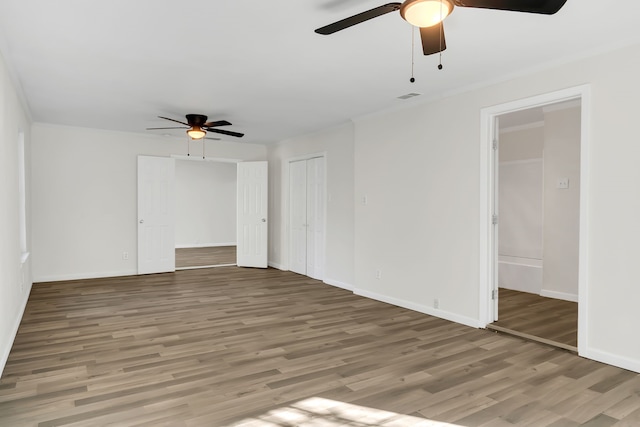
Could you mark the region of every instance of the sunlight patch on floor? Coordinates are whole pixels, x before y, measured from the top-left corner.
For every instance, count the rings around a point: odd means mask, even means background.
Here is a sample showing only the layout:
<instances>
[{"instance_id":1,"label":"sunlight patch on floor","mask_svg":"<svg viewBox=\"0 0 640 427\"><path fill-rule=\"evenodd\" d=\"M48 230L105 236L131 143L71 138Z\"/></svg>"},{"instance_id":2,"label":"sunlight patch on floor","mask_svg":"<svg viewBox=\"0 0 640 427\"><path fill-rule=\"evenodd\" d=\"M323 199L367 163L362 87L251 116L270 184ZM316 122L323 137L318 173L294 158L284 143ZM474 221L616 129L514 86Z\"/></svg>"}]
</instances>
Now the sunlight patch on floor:
<instances>
[{"instance_id":1,"label":"sunlight patch on floor","mask_svg":"<svg viewBox=\"0 0 640 427\"><path fill-rule=\"evenodd\" d=\"M317 397L312 397L293 404L272 410L264 414L246 419L229 425L227 427L371 427L460 427L453 424L425 419L333 400Z\"/></svg>"}]
</instances>

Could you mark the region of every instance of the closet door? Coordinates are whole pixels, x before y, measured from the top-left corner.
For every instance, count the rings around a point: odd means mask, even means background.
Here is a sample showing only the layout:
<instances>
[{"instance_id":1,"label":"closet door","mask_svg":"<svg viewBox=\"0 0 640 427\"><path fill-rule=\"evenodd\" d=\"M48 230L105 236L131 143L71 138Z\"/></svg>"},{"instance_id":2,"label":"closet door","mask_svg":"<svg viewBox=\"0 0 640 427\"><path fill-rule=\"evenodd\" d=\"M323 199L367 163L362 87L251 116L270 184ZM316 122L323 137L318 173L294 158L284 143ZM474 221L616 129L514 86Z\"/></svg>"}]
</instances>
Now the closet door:
<instances>
[{"instance_id":1,"label":"closet door","mask_svg":"<svg viewBox=\"0 0 640 427\"><path fill-rule=\"evenodd\" d=\"M294 272L305 275L307 274L306 268L307 262L307 208L306 194L307 190L307 179L306 160L290 162L289 172L290 194L290 242L289 246L290 254L290 262L289 269Z\"/></svg>"},{"instance_id":2,"label":"closet door","mask_svg":"<svg viewBox=\"0 0 640 427\"><path fill-rule=\"evenodd\" d=\"M325 165L323 157L319 157L300 161L290 162L290 228L290 261L289 270L320 280L324 277L324 244L325 214Z\"/></svg>"},{"instance_id":3,"label":"closet door","mask_svg":"<svg viewBox=\"0 0 640 427\"><path fill-rule=\"evenodd\" d=\"M325 194L324 196L325 182L324 158L314 158L306 161L307 169L306 189L307 189L306 203L307 209L307 234L306 257L307 262L306 269L308 276L319 280L323 279L324 259L324 230L325 222L324 213L325 211L324 206Z\"/></svg>"}]
</instances>

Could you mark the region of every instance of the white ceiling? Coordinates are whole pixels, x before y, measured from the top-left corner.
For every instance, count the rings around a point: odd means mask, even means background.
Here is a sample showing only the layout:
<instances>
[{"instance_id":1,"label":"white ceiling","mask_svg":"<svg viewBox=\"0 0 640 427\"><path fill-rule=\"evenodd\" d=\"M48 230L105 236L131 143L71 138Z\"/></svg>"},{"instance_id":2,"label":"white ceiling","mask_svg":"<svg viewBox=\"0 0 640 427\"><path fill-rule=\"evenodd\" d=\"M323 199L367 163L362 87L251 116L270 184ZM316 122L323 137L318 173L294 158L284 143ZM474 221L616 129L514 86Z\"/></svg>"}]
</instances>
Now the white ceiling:
<instances>
[{"instance_id":1,"label":"white ceiling","mask_svg":"<svg viewBox=\"0 0 640 427\"><path fill-rule=\"evenodd\" d=\"M550 16L457 7L445 23L448 49L443 53L444 70L437 70L438 55L423 57L416 37L415 83L411 84L411 27L395 12L329 36L316 35L313 29L385 3L378 0L232 0L2 0L0 7L0 46L6 61L22 87L34 120L38 122L145 133L145 128L171 124L155 117L161 115L181 119L188 113L207 114L211 120L227 119L235 125L226 129L247 133L241 142L268 143L318 131L373 112L436 98L462 89L493 82L534 69L640 41L640 3L635 0L568 0L562 11ZM405 101L396 98L412 91L423 95Z\"/></svg>"}]
</instances>

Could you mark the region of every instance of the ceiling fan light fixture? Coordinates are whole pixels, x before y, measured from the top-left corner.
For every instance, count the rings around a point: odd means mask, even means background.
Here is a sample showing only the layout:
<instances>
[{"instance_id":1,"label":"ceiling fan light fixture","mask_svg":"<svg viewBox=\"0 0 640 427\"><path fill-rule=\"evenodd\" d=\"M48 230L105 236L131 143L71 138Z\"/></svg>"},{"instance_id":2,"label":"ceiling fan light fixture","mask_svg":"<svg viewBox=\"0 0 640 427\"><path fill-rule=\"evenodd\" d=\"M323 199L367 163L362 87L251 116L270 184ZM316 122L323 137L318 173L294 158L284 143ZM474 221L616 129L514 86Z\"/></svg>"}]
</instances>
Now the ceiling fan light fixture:
<instances>
[{"instance_id":1,"label":"ceiling fan light fixture","mask_svg":"<svg viewBox=\"0 0 640 427\"><path fill-rule=\"evenodd\" d=\"M186 131L186 132L189 137L194 140L201 139L206 135L206 131L203 130L200 126L196 125L195 125Z\"/></svg>"},{"instance_id":2,"label":"ceiling fan light fixture","mask_svg":"<svg viewBox=\"0 0 640 427\"><path fill-rule=\"evenodd\" d=\"M454 7L452 2L448 0L407 0L400 6L400 12L403 19L415 26L423 28L430 27L439 23L445 19L450 14Z\"/></svg>"}]
</instances>

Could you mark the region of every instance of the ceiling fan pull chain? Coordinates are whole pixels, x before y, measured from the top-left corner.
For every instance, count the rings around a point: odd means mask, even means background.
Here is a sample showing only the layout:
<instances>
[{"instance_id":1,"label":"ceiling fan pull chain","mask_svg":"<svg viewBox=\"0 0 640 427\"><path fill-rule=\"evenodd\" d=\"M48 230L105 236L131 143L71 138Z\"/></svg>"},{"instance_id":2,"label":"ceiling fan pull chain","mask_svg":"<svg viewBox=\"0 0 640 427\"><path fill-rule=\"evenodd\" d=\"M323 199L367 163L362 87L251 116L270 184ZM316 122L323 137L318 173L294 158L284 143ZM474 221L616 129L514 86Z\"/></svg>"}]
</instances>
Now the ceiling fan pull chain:
<instances>
[{"instance_id":1,"label":"ceiling fan pull chain","mask_svg":"<svg viewBox=\"0 0 640 427\"><path fill-rule=\"evenodd\" d=\"M415 82L414 73L414 62L415 46L414 48L415 42L415 26L410 26L412 27L411 38L411 75L410 82L413 83Z\"/></svg>"},{"instance_id":2,"label":"ceiling fan pull chain","mask_svg":"<svg viewBox=\"0 0 640 427\"><path fill-rule=\"evenodd\" d=\"M442 43L443 29L442 25L443 17L442 9L443 5L441 0L440 3L440 21L439 26L440 24L439 39L440 39L439 46L440 49L439 54L439 59L438 70L442 70L443 66L442 65Z\"/></svg>"},{"instance_id":3,"label":"ceiling fan pull chain","mask_svg":"<svg viewBox=\"0 0 640 427\"><path fill-rule=\"evenodd\" d=\"M202 151L203 161L205 158L205 141L203 137L202 142L203 144Z\"/></svg>"},{"instance_id":4,"label":"ceiling fan pull chain","mask_svg":"<svg viewBox=\"0 0 640 427\"><path fill-rule=\"evenodd\" d=\"M187 136L187 152L188 150L187 155L189 158L190 154L190 137Z\"/></svg>"}]
</instances>

